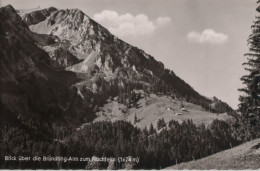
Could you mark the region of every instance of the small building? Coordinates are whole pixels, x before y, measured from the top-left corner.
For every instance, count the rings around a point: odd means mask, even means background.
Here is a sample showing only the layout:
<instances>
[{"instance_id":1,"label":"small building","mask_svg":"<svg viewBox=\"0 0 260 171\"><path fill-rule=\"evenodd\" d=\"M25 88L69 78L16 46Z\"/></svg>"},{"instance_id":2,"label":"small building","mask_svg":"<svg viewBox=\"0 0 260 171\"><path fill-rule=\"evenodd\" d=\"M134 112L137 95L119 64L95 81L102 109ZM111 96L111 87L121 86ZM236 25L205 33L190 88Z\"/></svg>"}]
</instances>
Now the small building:
<instances>
[{"instance_id":1,"label":"small building","mask_svg":"<svg viewBox=\"0 0 260 171\"><path fill-rule=\"evenodd\" d=\"M169 111L174 110L174 109L170 107L166 107L165 109Z\"/></svg>"},{"instance_id":2,"label":"small building","mask_svg":"<svg viewBox=\"0 0 260 171\"><path fill-rule=\"evenodd\" d=\"M181 111L186 111L186 112L188 111L184 108L181 108Z\"/></svg>"},{"instance_id":3,"label":"small building","mask_svg":"<svg viewBox=\"0 0 260 171\"><path fill-rule=\"evenodd\" d=\"M178 115L182 115L182 113L175 113L176 117Z\"/></svg>"}]
</instances>

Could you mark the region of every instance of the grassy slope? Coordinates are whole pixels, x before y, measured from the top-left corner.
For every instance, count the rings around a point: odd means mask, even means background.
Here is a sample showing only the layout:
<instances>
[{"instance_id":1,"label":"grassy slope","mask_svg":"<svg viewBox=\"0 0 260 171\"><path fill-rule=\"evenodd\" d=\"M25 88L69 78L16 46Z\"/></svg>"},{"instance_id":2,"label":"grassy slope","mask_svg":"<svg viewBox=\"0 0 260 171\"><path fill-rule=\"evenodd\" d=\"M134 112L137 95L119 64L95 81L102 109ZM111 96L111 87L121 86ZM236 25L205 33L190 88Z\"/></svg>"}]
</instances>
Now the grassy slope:
<instances>
[{"instance_id":1,"label":"grassy slope","mask_svg":"<svg viewBox=\"0 0 260 171\"><path fill-rule=\"evenodd\" d=\"M135 125L140 128L144 128L145 126L149 128L151 123L156 127L158 119L164 118L166 123L173 119L180 122L189 119L191 119L197 124L205 123L207 125L211 123L213 119L223 119L225 120L231 117L226 114L221 114L217 115L204 110L204 109L197 105L191 104L192 103L183 102L185 108L186 108L187 112L181 112L179 107L181 102L178 100L174 100L171 98L164 95L158 96L154 94L150 94L152 95L146 99L142 98L138 102L139 109L138 107L137 109L133 107L129 109L126 113L122 113L121 109L126 108L121 104L119 104L115 101L110 102L100 109L102 110L96 114L98 116L94 121L100 121L109 120L113 121L120 120L125 120L134 123L134 118L135 114L139 121ZM169 111L164 108L169 107L175 109ZM175 116L175 113L182 113L182 115Z\"/></svg>"},{"instance_id":2,"label":"grassy slope","mask_svg":"<svg viewBox=\"0 0 260 171\"><path fill-rule=\"evenodd\" d=\"M260 169L260 148L254 149L250 149L260 143L260 139L257 139L243 144L234 148L220 152L202 159L194 161L179 164L171 167L166 168L164 168L168 170L177 169L195 169L202 170L219 169L224 170L231 169L235 170L248 169Z\"/></svg>"}]
</instances>

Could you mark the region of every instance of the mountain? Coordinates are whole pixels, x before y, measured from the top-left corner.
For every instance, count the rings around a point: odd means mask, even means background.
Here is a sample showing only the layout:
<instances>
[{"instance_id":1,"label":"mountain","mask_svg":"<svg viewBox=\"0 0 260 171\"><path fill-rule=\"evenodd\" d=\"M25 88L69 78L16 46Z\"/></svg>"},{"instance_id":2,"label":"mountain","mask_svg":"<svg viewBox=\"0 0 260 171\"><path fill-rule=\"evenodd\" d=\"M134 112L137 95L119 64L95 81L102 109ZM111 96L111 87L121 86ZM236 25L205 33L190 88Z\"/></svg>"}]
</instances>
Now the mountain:
<instances>
[{"instance_id":1,"label":"mountain","mask_svg":"<svg viewBox=\"0 0 260 171\"><path fill-rule=\"evenodd\" d=\"M260 168L260 139L256 139L254 140L238 146L231 149L220 152L204 158L194 161L187 162L183 163L170 167L165 168L165 170L245 170L249 169L252 170L256 170Z\"/></svg>"},{"instance_id":2,"label":"mountain","mask_svg":"<svg viewBox=\"0 0 260 171\"><path fill-rule=\"evenodd\" d=\"M52 39L52 37L45 35L39 35L32 33L28 27L17 14L11 5L1 8L0 9L0 78L0 99L1 105L5 106L6 110L16 116L21 115L49 120L48 119L56 118L59 122L60 121L67 117L72 118L77 118L84 114L79 109L75 110L74 106L82 102L78 102L81 98L77 95L77 91L73 85L80 80L75 73L59 69L51 65L51 61L48 54L37 46L38 44L50 45L56 41L46 41ZM1 118L10 114L7 111L6 113L1 114Z\"/></svg>"},{"instance_id":3,"label":"mountain","mask_svg":"<svg viewBox=\"0 0 260 171\"><path fill-rule=\"evenodd\" d=\"M206 109L213 102L198 93L190 86L186 83L153 57L142 50L128 44L111 34L108 30L97 23L78 9L64 10L59 10L53 7L39 10L27 13L20 12L20 17L10 5L0 9L1 17L0 27L1 31L1 67L0 71L1 79L1 103L9 110L19 115L20 114L45 118L52 118L54 117L69 120L73 123L92 120L97 109L105 103L109 96L120 96L120 93L130 95L128 92L134 89L142 89L146 92L164 93L174 95L177 99L200 105Z\"/></svg>"},{"instance_id":4,"label":"mountain","mask_svg":"<svg viewBox=\"0 0 260 171\"><path fill-rule=\"evenodd\" d=\"M43 46L41 48L51 55L58 49L61 49L75 56L77 59L82 61L74 65L67 66L66 69L76 73L91 74L90 78L96 77L96 79L92 79L91 84L89 84L88 89L92 89L93 92L96 92L93 87L104 90L93 80L102 80L102 85L115 85L117 90L119 84L126 89L126 86L129 82L135 84L135 86L144 87L152 91L167 92L174 92L176 96L183 98L193 103L199 104L206 108L213 102L198 93L193 88L180 78L174 74L174 72L164 67L163 63L159 62L155 58L136 47L132 46L113 35L105 28L93 20L81 11L77 9L56 10L42 9L44 10L35 11L24 15L23 19L34 33L53 36L57 36L56 44ZM31 20L27 18L36 18ZM37 17L43 15L45 17ZM43 11L48 11L43 14Z\"/></svg>"}]
</instances>

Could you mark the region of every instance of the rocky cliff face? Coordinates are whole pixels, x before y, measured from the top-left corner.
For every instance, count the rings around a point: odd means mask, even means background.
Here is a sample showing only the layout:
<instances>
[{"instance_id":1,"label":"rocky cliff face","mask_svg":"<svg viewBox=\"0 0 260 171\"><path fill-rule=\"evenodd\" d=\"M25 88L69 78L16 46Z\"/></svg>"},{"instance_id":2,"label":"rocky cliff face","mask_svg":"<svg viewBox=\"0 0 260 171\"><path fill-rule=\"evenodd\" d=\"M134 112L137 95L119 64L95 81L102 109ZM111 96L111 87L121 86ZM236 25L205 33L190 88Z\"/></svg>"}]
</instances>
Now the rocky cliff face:
<instances>
[{"instance_id":1,"label":"rocky cliff face","mask_svg":"<svg viewBox=\"0 0 260 171\"><path fill-rule=\"evenodd\" d=\"M60 10L52 12L50 16L45 20L29 27L34 32L41 34L49 34L57 36L61 39L59 46L66 47L68 51L79 58L84 60L83 62L68 69L78 72L87 72L89 67L94 64L95 64L103 70L106 76L114 72L119 67L127 69L134 67L141 76L144 69L151 71L154 74L158 76L162 75L164 69L164 65L160 62L156 61L153 57L147 54L143 51L126 43L114 36L106 29L91 19L81 11L77 9L70 10Z\"/></svg>"},{"instance_id":2,"label":"rocky cliff face","mask_svg":"<svg viewBox=\"0 0 260 171\"><path fill-rule=\"evenodd\" d=\"M53 61L53 65L56 65L56 67L64 69L66 69L66 68L74 65L81 62L83 60L80 60L65 49L60 47L53 50L54 51L49 52L49 55L52 61Z\"/></svg>"},{"instance_id":3,"label":"rocky cliff face","mask_svg":"<svg viewBox=\"0 0 260 171\"><path fill-rule=\"evenodd\" d=\"M22 18L23 20L28 26L39 23L40 22L45 20L52 12L57 11L57 9L53 7L50 7L50 8L34 11L28 14L23 15Z\"/></svg>"}]
</instances>

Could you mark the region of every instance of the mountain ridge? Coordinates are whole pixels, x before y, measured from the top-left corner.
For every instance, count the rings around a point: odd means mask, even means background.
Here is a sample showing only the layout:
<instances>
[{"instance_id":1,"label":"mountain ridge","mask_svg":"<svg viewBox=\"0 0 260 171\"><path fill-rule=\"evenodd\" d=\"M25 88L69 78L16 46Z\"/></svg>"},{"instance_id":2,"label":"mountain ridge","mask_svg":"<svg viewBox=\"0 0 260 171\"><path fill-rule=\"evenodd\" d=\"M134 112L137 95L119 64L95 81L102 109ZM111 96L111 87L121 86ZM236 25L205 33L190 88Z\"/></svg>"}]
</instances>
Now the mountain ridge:
<instances>
[{"instance_id":1,"label":"mountain ridge","mask_svg":"<svg viewBox=\"0 0 260 171\"><path fill-rule=\"evenodd\" d=\"M115 79L119 76L126 78L132 77L132 80L144 80L149 84L158 84L153 82L159 82L163 77L167 85L174 85L173 82L176 82L174 88L180 86L188 91L186 94L193 94L193 96L200 96L201 101L209 101L208 99L198 93L189 85L177 76L171 71L165 68L162 62L155 60L155 58L147 54L142 50L136 47L132 46L113 35L105 28L97 23L78 9L74 9L70 10L66 9L67 10L58 10L51 13L51 15L44 20L34 25L30 25L30 28L33 32L42 34L43 33L58 36L62 42L59 46L63 47L79 59L83 59L83 61L66 69L75 72L87 73L91 72L89 66L96 65L98 69L104 76L107 81L110 79ZM67 43L66 45L67 39L74 43ZM169 76L171 79L166 80ZM180 87L178 91L182 91ZM26 15L30 16L30 13Z\"/></svg>"}]
</instances>

